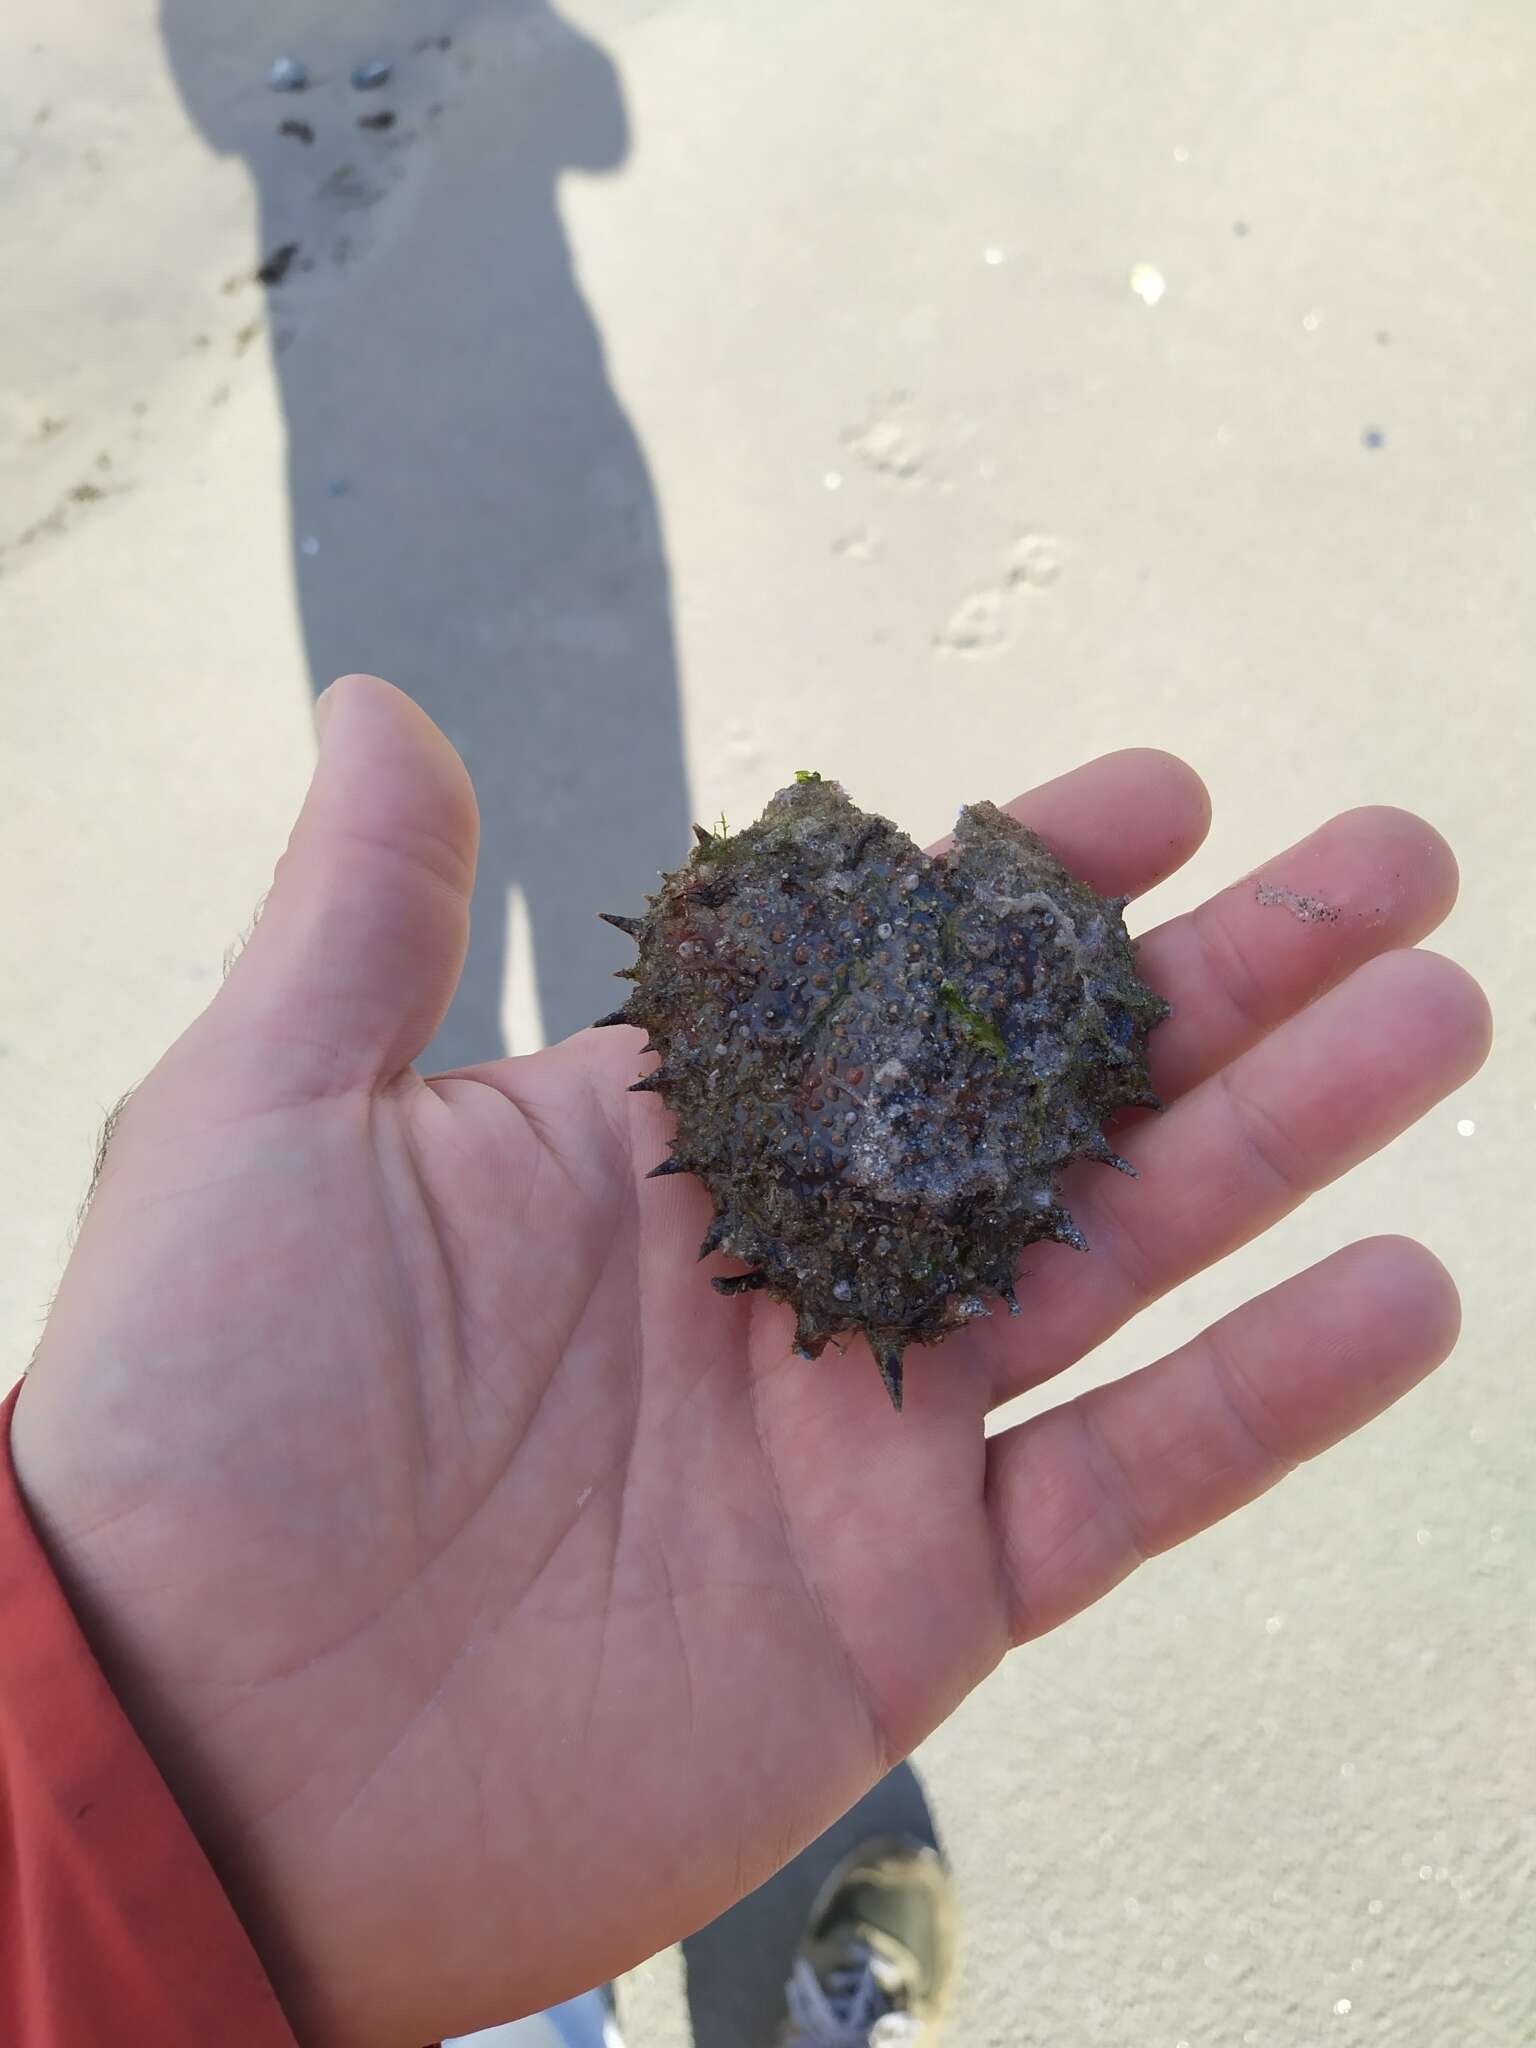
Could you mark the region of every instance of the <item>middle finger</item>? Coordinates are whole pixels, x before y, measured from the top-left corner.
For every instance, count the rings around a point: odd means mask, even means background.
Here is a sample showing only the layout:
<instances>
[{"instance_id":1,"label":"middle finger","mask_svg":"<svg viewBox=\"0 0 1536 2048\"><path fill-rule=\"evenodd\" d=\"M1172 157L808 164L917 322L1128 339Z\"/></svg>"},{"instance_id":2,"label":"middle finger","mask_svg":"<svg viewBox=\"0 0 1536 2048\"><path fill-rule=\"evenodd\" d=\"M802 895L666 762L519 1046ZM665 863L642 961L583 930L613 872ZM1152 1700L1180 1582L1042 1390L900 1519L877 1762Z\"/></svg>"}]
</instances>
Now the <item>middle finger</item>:
<instances>
[{"instance_id":1,"label":"middle finger","mask_svg":"<svg viewBox=\"0 0 1536 2048\"><path fill-rule=\"evenodd\" d=\"M1380 953L1416 944L1440 923L1454 904L1459 876L1451 849L1426 822L1398 808L1366 807L1342 814L1198 907L1152 931L1138 945L1138 972L1172 1004L1172 1016L1152 1033L1148 1046L1152 1087L1169 1103L1253 1045L1270 1030Z\"/></svg>"},{"instance_id":2,"label":"middle finger","mask_svg":"<svg viewBox=\"0 0 1536 2048\"><path fill-rule=\"evenodd\" d=\"M1480 1066L1490 1037L1486 999L1469 975L1438 955L1400 951L1364 965L1347 981L1132 1134L1125 1146L1141 1177L1132 1181L1083 1165L1066 1175L1065 1198L1090 1247L1087 1255L1051 1244L1031 1246L1017 1283L1022 1316L1016 1321L995 1318L973 1332L995 1404L1065 1369L1167 1290L1254 1238L1318 1190L1387 1143Z\"/></svg>"}]
</instances>

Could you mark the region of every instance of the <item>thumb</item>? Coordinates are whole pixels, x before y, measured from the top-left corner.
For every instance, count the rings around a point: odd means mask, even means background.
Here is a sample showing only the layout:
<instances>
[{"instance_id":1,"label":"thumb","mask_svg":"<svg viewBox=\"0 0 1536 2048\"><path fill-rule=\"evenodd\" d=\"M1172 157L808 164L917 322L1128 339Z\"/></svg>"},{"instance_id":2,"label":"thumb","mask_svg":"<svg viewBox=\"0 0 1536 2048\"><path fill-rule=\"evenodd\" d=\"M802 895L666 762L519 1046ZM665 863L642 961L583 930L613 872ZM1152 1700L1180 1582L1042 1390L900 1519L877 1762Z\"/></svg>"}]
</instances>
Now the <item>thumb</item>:
<instances>
[{"instance_id":1,"label":"thumb","mask_svg":"<svg viewBox=\"0 0 1536 2048\"><path fill-rule=\"evenodd\" d=\"M306 798L250 939L194 1033L224 1066L232 1053L239 1067L238 1094L290 1101L374 1085L397 1075L428 1043L448 1008L464 964L478 837L478 811L467 771L447 738L411 698L379 678L353 674L332 684L316 702L321 754Z\"/></svg>"}]
</instances>

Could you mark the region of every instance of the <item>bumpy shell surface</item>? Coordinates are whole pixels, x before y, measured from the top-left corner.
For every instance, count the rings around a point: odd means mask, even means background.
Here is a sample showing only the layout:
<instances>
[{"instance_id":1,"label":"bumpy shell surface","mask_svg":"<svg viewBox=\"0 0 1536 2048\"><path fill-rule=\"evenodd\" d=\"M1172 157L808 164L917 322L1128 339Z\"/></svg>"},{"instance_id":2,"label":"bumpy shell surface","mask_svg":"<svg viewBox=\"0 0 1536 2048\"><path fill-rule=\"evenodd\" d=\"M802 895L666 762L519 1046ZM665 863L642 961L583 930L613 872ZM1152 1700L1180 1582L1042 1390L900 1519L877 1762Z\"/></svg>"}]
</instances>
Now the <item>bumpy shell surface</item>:
<instances>
[{"instance_id":1,"label":"bumpy shell surface","mask_svg":"<svg viewBox=\"0 0 1536 2048\"><path fill-rule=\"evenodd\" d=\"M861 812L835 783L807 776L774 797L757 823L735 836L703 833L687 865L663 878L643 918L604 915L639 942L632 997L603 1022L642 1025L661 1063L634 1086L659 1092L677 1120L672 1156L655 1170L700 1176L717 1207L699 1256L725 1251L753 1269L712 1283L723 1293L762 1287L797 1311L796 1349L813 1357L841 1333L865 1333L893 1402L900 1407L904 1348L931 1344L986 1312L989 1292L1016 1309L1011 1283L1018 1251L1042 1237L1084 1246L1058 1195L1059 1176L1075 1157L1116 1161L1099 1126L1122 1107L1151 1104L1145 1038L1168 1006L1138 980L1120 901L1106 900L1067 873L1034 835L987 802L962 810L952 851L930 859L888 820Z\"/></svg>"}]
</instances>

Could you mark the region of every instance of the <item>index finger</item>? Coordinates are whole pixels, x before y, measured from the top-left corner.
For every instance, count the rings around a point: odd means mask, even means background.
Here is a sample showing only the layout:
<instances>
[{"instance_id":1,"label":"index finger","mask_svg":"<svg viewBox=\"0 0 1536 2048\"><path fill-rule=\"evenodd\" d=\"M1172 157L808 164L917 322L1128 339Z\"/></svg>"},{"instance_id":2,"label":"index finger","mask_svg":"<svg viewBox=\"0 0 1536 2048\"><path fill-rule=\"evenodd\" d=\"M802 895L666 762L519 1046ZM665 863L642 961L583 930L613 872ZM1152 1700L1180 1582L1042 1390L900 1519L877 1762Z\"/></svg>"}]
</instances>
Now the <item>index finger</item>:
<instances>
[{"instance_id":1,"label":"index finger","mask_svg":"<svg viewBox=\"0 0 1536 2048\"><path fill-rule=\"evenodd\" d=\"M1009 814L1038 834L1072 874L1106 895L1140 895L1175 871L1200 847L1210 826L1210 798L1198 774L1178 757L1158 749L1133 747L1102 756L1002 805ZM935 854L947 851L953 842L951 834L928 849Z\"/></svg>"}]
</instances>

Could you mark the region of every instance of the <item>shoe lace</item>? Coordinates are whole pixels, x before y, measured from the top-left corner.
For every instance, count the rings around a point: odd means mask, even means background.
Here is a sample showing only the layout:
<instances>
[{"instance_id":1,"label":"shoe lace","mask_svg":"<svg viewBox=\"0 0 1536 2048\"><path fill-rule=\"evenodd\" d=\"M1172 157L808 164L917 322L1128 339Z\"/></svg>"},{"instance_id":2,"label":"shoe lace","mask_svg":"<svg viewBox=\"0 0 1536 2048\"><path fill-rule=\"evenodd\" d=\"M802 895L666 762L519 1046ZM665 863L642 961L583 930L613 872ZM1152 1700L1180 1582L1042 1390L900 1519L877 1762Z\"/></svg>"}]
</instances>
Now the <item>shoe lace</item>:
<instances>
[{"instance_id":1,"label":"shoe lace","mask_svg":"<svg viewBox=\"0 0 1536 2048\"><path fill-rule=\"evenodd\" d=\"M806 1959L798 1959L785 1990L791 2027L782 2048L915 2048L920 2038L916 2016L894 2006L881 1972L889 1967L863 1943L853 1943L847 1951L848 1960L828 1970L822 1979Z\"/></svg>"}]
</instances>

